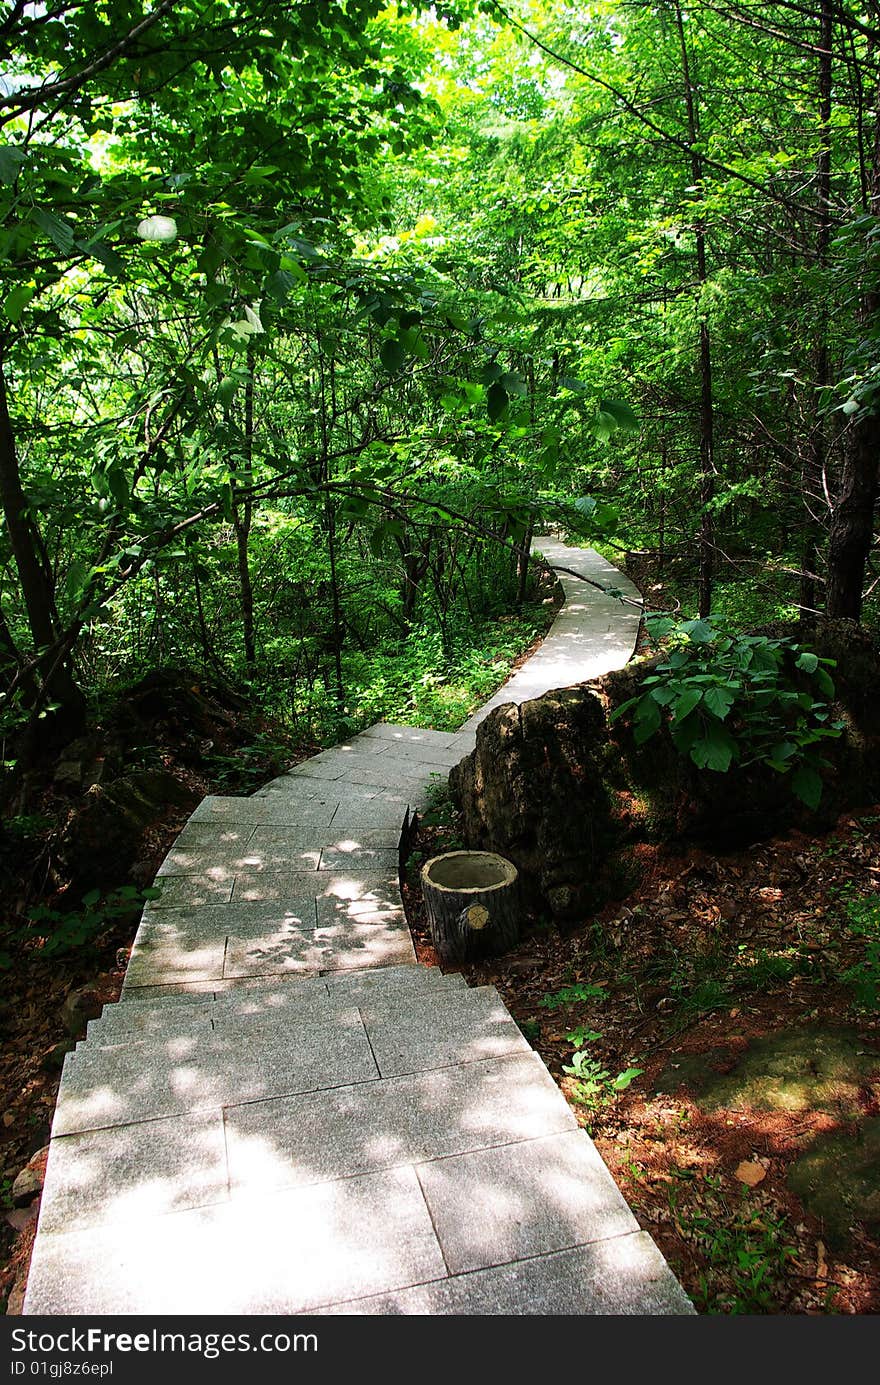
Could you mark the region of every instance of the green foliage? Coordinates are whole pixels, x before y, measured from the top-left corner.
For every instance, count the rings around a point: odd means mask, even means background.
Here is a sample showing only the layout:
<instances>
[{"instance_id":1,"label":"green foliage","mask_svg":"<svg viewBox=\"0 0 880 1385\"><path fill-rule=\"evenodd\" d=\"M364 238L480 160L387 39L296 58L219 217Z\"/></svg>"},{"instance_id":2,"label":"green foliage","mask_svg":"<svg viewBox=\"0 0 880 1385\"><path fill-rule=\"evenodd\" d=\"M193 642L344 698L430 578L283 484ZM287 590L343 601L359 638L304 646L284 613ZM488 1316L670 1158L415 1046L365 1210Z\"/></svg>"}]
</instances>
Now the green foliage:
<instances>
[{"instance_id":1,"label":"green foliage","mask_svg":"<svg viewBox=\"0 0 880 1385\"><path fill-rule=\"evenodd\" d=\"M633 1080L643 1073L643 1068L630 1066L612 1077L611 1072L594 1053L590 1052L588 1045L601 1038L601 1033L582 1027L566 1037L573 1043L575 1050L570 1064L563 1066L563 1071L578 1079L573 1085L573 1091L576 1101L594 1110L612 1101L630 1086Z\"/></svg>"},{"instance_id":2,"label":"green foliage","mask_svg":"<svg viewBox=\"0 0 880 1385\"><path fill-rule=\"evenodd\" d=\"M671 1182L668 1197L673 1217L685 1238L695 1246L705 1259L707 1267L699 1279L698 1307L708 1312L723 1312L735 1315L774 1312L779 1283L797 1251L788 1241L789 1229L785 1215L773 1215L767 1208L753 1204L747 1191L743 1189L741 1205L732 1208L718 1178L708 1176L703 1179L703 1196L696 1206L683 1206L678 1188ZM689 1171L679 1170L679 1178L691 1181Z\"/></svg>"},{"instance_id":3,"label":"green foliage","mask_svg":"<svg viewBox=\"0 0 880 1385\"><path fill-rule=\"evenodd\" d=\"M578 982L560 989L554 992L545 994L539 1002L542 1007L552 1011L573 1003L592 1001L602 1001L605 997L605 990L604 986Z\"/></svg>"},{"instance_id":4,"label":"green foliage","mask_svg":"<svg viewBox=\"0 0 880 1385\"><path fill-rule=\"evenodd\" d=\"M828 701L835 693L828 669L834 663L789 640L734 633L720 629L711 618L678 623L667 617L648 617L648 626L654 640L668 639L672 650L643 681L644 691L613 710L611 721L632 712L636 744L642 744L667 725L674 745L699 768L725 773L734 765L761 764L790 777L792 792L811 808L818 806L822 790L820 771L825 763L817 749L822 740L839 737L843 723L831 721Z\"/></svg>"},{"instance_id":5,"label":"green foliage","mask_svg":"<svg viewBox=\"0 0 880 1385\"><path fill-rule=\"evenodd\" d=\"M880 893L860 894L852 884L841 892L841 901L847 929L852 936L861 940L864 948L863 956L850 967L843 971L840 978L852 991L854 1004L859 1010L872 1011L880 1010Z\"/></svg>"},{"instance_id":6,"label":"green foliage","mask_svg":"<svg viewBox=\"0 0 880 1385\"><path fill-rule=\"evenodd\" d=\"M534 1046L540 1038L541 1031L540 1022L534 1019L526 1018L517 1021L518 1027L528 1042Z\"/></svg>"},{"instance_id":7,"label":"green foliage","mask_svg":"<svg viewBox=\"0 0 880 1385\"><path fill-rule=\"evenodd\" d=\"M36 945L44 956L63 956L88 948L117 920L130 916L142 907L147 900L157 897L160 891L152 888L140 890L132 886L123 886L105 895L98 890L89 891L84 897L78 910L60 911L42 905L31 910L27 925L13 933L10 940L13 944ZM13 956L3 952L0 956L0 969L8 969L13 963Z\"/></svg>"},{"instance_id":8,"label":"green foliage","mask_svg":"<svg viewBox=\"0 0 880 1385\"><path fill-rule=\"evenodd\" d=\"M219 789L229 785L237 794L251 792L264 783L268 777L280 773L291 758L291 746L268 732L258 734L252 743L241 747L229 754L212 753L205 757L206 766Z\"/></svg>"}]
</instances>

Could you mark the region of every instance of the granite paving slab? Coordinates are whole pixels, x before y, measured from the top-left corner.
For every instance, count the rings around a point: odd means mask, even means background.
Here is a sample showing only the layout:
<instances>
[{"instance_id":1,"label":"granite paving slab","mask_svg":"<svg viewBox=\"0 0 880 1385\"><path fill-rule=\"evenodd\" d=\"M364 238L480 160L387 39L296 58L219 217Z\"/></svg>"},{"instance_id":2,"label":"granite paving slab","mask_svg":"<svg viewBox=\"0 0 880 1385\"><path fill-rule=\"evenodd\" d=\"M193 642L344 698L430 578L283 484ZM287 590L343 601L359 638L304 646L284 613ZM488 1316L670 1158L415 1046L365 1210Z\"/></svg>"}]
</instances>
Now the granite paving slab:
<instances>
[{"instance_id":1,"label":"granite paving slab","mask_svg":"<svg viewBox=\"0 0 880 1385\"><path fill-rule=\"evenodd\" d=\"M133 1124L147 1119L209 1109L226 1104L374 1080L379 1074L361 1022L340 1023L337 1017L332 1023L303 1025L281 1044L275 1039L258 1039L244 1046L232 1036L227 1042L217 1034L199 1043L163 1040L95 1050L84 1048L66 1056L53 1122L52 1137L100 1128Z\"/></svg>"},{"instance_id":2,"label":"granite paving slab","mask_svg":"<svg viewBox=\"0 0 880 1385\"><path fill-rule=\"evenodd\" d=\"M254 1188L266 1190L345 1177L553 1133L577 1128L575 1118L543 1064L531 1053L312 1095L227 1107L224 1114L232 1196Z\"/></svg>"},{"instance_id":3,"label":"granite paving slab","mask_svg":"<svg viewBox=\"0 0 880 1385\"><path fill-rule=\"evenodd\" d=\"M170 1212L229 1201L227 1159L222 1110L217 1110L62 1136L51 1141L45 1193L40 1206L40 1231L68 1232L104 1223L139 1221Z\"/></svg>"},{"instance_id":4,"label":"granite paving slab","mask_svg":"<svg viewBox=\"0 0 880 1385\"><path fill-rule=\"evenodd\" d=\"M417 1172L449 1270L452 1274L506 1263L639 1230L639 1226L585 1131L573 1130L529 1141L442 1158L418 1167Z\"/></svg>"},{"instance_id":5,"label":"granite paving slab","mask_svg":"<svg viewBox=\"0 0 880 1385\"><path fill-rule=\"evenodd\" d=\"M141 1222L38 1236L31 1265L26 1306L28 1314L122 1315L263 1315L304 1313L339 1300L434 1279L445 1274L445 1266L414 1170L404 1168L225 1204L149 1218Z\"/></svg>"},{"instance_id":6,"label":"granite paving slab","mask_svg":"<svg viewBox=\"0 0 880 1385\"><path fill-rule=\"evenodd\" d=\"M316 1309L317 1314L352 1315L487 1316L632 1315L694 1315L693 1306L650 1237L642 1231L487 1269L461 1274L411 1288Z\"/></svg>"},{"instance_id":7,"label":"granite paving slab","mask_svg":"<svg viewBox=\"0 0 880 1385\"><path fill-rule=\"evenodd\" d=\"M447 1005L431 1013L427 1024L418 1005L394 1008L363 1009L365 1026L380 1074L384 1078L479 1061L516 1052L531 1053L530 1046L492 988L484 988L491 994L469 991L449 996Z\"/></svg>"},{"instance_id":8,"label":"granite paving slab","mask_svg":"<svg viewBox=\"0 0 880 1385\"><path fill-rule=\"evenodd\" d=\"M189 820L190 824L223 822L238 825L289 827L312 826L319 828L328 828L339 805L338 799L302 799L287 795L268 798L235 798L210 796L203 799Z\"/></svg>"}]
</instances>

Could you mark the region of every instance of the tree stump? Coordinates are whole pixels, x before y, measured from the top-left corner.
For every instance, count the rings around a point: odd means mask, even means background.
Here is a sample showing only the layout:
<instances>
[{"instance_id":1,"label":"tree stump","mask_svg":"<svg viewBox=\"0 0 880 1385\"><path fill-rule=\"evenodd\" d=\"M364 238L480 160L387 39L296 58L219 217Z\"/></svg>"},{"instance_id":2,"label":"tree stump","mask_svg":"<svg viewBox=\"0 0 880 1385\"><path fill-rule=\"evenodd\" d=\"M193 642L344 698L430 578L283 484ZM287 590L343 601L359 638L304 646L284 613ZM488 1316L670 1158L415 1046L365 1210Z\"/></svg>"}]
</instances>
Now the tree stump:
<instances>
[{"instance_id":1,"label":"tree stump","mask_svg":"<svg viewBox=\"0 0 880 1385\"><path fill-rule=\"evenodd\" d=\"M483 955L496 955L512 947L518 941L521 913L518 872L513 864L495 853L476 851L455 851L430 859L421 870L421 883L433 942L441 962L461 962Z\"/></svg>"}]
</instances>

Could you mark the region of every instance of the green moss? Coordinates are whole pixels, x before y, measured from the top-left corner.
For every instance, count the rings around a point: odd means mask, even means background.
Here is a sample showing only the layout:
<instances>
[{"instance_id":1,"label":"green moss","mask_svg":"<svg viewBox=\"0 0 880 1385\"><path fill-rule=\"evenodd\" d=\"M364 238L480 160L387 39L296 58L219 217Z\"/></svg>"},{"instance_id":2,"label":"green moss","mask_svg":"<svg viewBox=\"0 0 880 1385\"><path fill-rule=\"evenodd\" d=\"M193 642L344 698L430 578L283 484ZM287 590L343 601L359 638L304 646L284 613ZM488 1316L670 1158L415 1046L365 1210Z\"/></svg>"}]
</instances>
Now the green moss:
<instances>
[{"instance_id":1,"label":"green moss","mask_svg":"<svg viewBox=\"0 0 880 1385\"><path fill-rule=\"evenodd\" d=\"M863 1122L855 1132L820 1135L810 1147L789 1169L788 1186L801 1200L807 1209L822 1219L824 1233L831 1246L845 1246L851 1239L852 1226L859 1222L871 1227L880 1227L880 1118L876 1117Z\"/></svg>"},{"instance_id":2,"label":"green moss","mask_svg":"<svg viewBox=\"0 0 880 1385\"><path fill-rule=\"evenodd\" d=\"M723 1058L719 1049L687 1060L663 1073L657 1084L659 1091L670 1091L685 1083L694 1092L698 1103L706 1109L737 1108L790 1112L816 1110L844 1116L855 1116L859 1110L859 1092L869 1078L880 1071L880 1053L867 1052L855 1031L810 1026L788 1030L752 1042L730 1072L720 1073L717 1069Z\"/></svg>"}]
</instances>

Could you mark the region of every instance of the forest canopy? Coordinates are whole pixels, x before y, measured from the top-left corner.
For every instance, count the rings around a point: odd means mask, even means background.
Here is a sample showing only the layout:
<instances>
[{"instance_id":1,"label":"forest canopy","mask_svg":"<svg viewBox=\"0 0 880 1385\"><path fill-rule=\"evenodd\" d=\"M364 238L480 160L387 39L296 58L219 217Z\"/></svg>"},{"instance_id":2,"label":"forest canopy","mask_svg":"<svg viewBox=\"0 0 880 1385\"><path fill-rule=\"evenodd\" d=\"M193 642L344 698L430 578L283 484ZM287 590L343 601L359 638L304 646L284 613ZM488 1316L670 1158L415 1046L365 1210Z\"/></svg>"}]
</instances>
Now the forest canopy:
<instances>
[{"instance_id":1,"label":"forest canopy","mask_svg":"<svg viewBox=\"0 0 880 1385\"><path fill-rule=\"evenodd\" d=\"M467 712L445 684L479 641L483 622L524 602L531 537L547 525L675 572L689 613L746 623L827 614L875 622L874 523L878 459L880 156L880 7L822 0L769 4L400 3L160 0L156 3L0 0L0 182L3 274L0 332L0 691L7 765L77 733L100 700L157 665L199 668L252 692L267 709L323 738L397 710L421 688L436 725Z\"/></svg>"}]
</instances>

